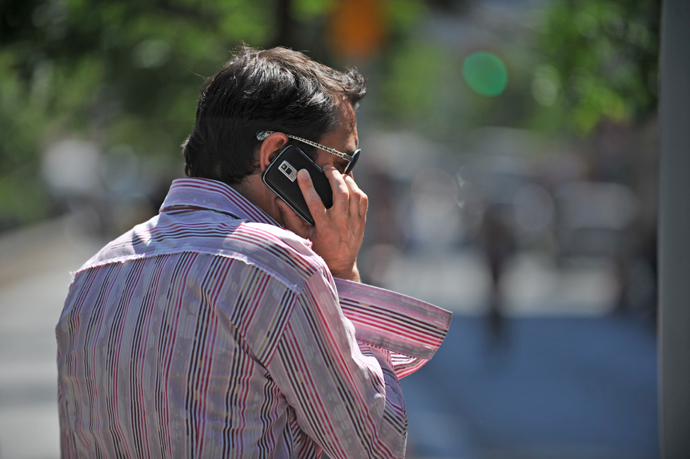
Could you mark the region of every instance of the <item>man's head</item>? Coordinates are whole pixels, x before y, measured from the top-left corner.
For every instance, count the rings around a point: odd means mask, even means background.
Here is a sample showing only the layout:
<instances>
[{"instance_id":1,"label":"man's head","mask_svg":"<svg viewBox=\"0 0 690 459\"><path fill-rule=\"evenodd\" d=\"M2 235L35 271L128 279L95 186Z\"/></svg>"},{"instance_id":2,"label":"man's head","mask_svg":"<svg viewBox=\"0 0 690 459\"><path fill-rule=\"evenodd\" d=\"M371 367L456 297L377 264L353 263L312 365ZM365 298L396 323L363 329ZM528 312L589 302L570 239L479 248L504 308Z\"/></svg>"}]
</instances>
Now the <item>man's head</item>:
<instances>
[{"instance_id":1,"label":"man's head","mask_svg":"<svg viewBox=\"0 0 690 459\"><path fill-rule=\"evenodd\" d=\"M194 131L183 145L187 176L216 179L232 185L239 184L259 167L258 149L260 142L255 135L261 131L275 131L317 141L334 132L343 121L343 112L355 108L366 93L366 81L355 69L342 73L309 59L304 54L283 48L275 48L263 51L242 47L204 87L199 100ZM315 159L317 152L311 147L300 143L300 148Z\"/></svg>"}]
</instances>

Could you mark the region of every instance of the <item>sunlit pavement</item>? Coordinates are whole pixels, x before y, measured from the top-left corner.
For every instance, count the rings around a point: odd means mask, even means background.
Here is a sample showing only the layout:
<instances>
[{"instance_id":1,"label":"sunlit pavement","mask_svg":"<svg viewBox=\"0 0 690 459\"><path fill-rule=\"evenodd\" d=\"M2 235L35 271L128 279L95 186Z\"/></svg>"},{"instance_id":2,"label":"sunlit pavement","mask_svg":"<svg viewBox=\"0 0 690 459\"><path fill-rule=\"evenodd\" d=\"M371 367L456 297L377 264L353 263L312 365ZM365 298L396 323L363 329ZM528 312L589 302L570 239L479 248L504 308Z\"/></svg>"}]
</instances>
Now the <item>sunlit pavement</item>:
<instances>
[{"instance_id":1,"label":"sunlit pavement","mask_svg":"<svg viewBox=\"0 0 690 459\"><path fill-rule=\"evenodd\" d=\"M538 253L522 252L507 262L502 280L505 309L504 314L511 316L564 316L568 317L595 316L608 313L615 299L616 292L613 265L607 260L579 259L565 260L559 268L550 258ZM382 286L441 306L458 314L483 314L486 309L486 300L489 290L489 277L482 258L476 249L468 248L460 250L407 253L392 261L381 282Z\"/></svg>"},{"instance_id":2,"label":"sunlit pavement","mask_svg":"<svg viewBox=\"0 0 690 459\"><path fill-rule=\"evenodd\" d=\"M575 263L558 270L538 254L524 254L513 261L506 271L506 320L497 335L490 334L482 313L488 282L478 255L470 250L440 253L406 254L394 262L386 275L386 286L453 310L455 314L448 338L434 359L420 371L402 381L408 405L410 435L409 458L579 458L644 459L657 457L656 372L655 338L650 327L634 315L619 317L607 316L614 294L611 266L604 263ZM0 238L0 451L0 458L59 458L54 328L70 281L69 272L78 268L99 247L92 239L76 233L70 218Z\"/></svg>"}]
</instances>

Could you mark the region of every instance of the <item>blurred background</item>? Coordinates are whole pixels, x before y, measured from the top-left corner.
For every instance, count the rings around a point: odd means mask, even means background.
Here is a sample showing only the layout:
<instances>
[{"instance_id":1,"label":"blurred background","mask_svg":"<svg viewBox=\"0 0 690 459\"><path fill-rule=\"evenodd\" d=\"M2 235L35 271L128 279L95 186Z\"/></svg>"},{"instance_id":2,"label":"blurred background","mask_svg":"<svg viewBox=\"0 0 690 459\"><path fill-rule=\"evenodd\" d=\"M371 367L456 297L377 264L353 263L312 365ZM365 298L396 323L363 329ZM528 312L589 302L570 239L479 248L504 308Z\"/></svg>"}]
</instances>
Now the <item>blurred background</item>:
<instances>
[{"instance_id":1,"label":"blurred background","mask_svg":"<svg viewBox=\"0 0 690 459\"><path fill-rule=\"evenodd\" d=\"M455 312L451 330L436 357L419 372L403 380L409 415L408 458L658 458L656 323L656 242L658 141L657 104L660 0L47 0L0 0L0 458L54 458L59 457L54 330L71 274L104 243L156 213L173 178L184 175L180 144L192 130L199 89L241 42L256 47L289 46L338 69L355 66L367 77L371 89L358 111L362 156L355 177L372 202L359 266L367 282L417 297Z\"/></svg>"}]
</instances>

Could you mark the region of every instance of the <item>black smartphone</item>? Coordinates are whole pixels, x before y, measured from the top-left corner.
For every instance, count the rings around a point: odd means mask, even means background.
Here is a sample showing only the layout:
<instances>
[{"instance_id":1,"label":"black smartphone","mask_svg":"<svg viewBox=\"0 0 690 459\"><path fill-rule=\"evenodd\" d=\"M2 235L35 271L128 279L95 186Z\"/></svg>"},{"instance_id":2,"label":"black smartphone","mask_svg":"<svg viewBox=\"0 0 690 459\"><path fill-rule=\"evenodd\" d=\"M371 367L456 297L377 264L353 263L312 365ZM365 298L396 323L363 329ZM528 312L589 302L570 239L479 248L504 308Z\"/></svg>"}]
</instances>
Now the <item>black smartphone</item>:
<instances>
[{"instance_id":1,"label":"black smartphone","mask_svg":"<svg viewBox=\"0 0 690 459\"><path fill-rule=\"evenodd\" d=\"M322 169L315 163L299 148L293 145L289 145L283 149L269 165L262 175L262 180L268 187L294 210L304 221L313 226L314 221L297 181L297 172L302 169L306 169L310 174L314 187L326 208L332 207L333 203L332 191L329 181Z\"/></svg>"}]
</instances>

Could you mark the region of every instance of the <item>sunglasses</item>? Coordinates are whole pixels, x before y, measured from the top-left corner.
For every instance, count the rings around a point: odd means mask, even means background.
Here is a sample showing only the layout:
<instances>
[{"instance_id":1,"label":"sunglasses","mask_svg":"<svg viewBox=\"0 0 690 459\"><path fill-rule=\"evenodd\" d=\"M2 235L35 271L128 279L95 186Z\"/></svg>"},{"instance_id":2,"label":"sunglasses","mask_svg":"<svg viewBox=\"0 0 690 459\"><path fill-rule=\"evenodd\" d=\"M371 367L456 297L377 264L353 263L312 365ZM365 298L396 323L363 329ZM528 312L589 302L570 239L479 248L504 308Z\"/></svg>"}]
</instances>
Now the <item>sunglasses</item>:
<instances>
[{"instance_id":1,"label":"sunglasses","mask_svg":"<svg viewBox=\"0 0 690 459\"><path fill-rule=\"evenodd\" d=\"M341 152L332 148L327 147L312 141L288 134L284 134L289 138L296 140L339 157L348 161L348 165L343 174L349 174L353 169L358 160L361 149L358 149L351 155ZM273 131L261 131L256 134L258 141L262 141L275 132Z\"/></svg>"}]
</instances>

